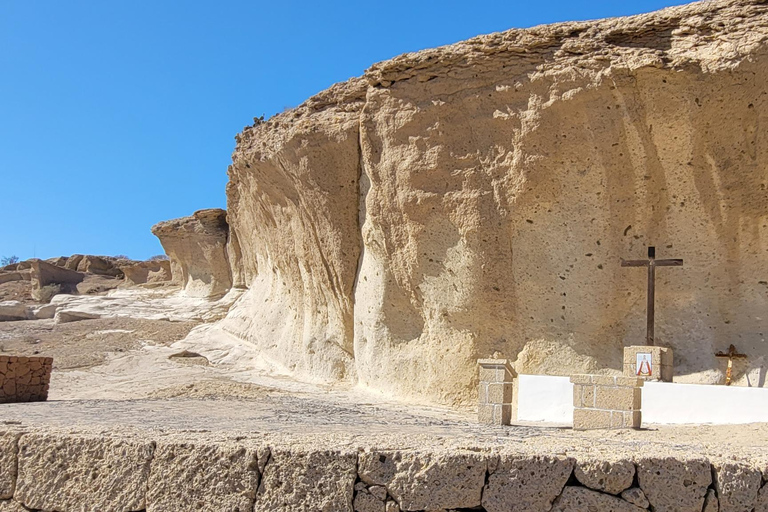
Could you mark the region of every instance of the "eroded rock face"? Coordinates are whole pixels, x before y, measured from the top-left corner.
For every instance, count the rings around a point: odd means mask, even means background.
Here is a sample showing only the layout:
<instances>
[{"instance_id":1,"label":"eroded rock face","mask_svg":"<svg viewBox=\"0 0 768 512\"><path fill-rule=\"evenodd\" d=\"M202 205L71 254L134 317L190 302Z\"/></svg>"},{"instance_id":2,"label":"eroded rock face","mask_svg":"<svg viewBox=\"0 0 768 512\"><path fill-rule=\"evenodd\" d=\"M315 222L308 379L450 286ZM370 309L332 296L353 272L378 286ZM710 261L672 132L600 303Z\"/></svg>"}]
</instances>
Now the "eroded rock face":
<instances>
[{"instance_id":1,"label":"eroded rock face","mask_svg":"<svg viewBox=\"0 0 768 512\"><path fill-rule=\"evenodd\" d=\"M182 286L186 294L193 297L219 297L224 295L232 286L229 258L227 254L227 243L229 230L227 222L227 212L220 209L208 209L195 212L192 216L161 222L152 227L152 233L158 237L170 261L172 280Z\"/></svg>"},{"instance_id":2,"label":"eroded rock face","mask_svg":"<svg viewBox=\"0 0 768 512\"><path fill-rule=\"evenodd\" d=\"M748 512L754 510L762 483L762 474L758 469L742 463L728 462L713 462L715 488L719 501L719 512Z\"/></svg>"},{"instance_id":3,"label":"eroded rock face","mask_svg":"<svg viewBox=\"0 0 768 512\"><path fill-rule=\"evenodd\" d=\"M12 432L0 432L0 500L10 499L13 495L15 487L17 472L16 458L17 456L17 444L20 434Z\"/></svg>"},{"instance_id":4,"label":"eroded rock face","mask_svg":"<svg viewBox=\"0 0 768 512\"><path fill-rule=\"evenodd\" d=\"M164 282L172 280L171 267L171 262L168 260L149 260L133 264L129 266L124 266L119 269L123 272L126 284L133 285Z\"/></svg>"},{"instance_id":5,"label":"eroded rock face","mask_svg":"<svg viewBox=\"0 0 768 512\"><path fill-rule=\"evenodd\" d=\"M77 284L81 283L86 277L83 273L71 270L37 259L30 260L31 266L31 272L32 294L34 298L39 298L43 287L50 285L60 285L60 293L77 293Z\"/></svg>"},{"instance_id":6,"label":"eroded rock face","mask_svg":"<svg viewBox=\"0 0 768 512\"><path fill-rule=\"evenodd\" d=\"M678 378L697 383L719 378L715 354L725 339L744 339L739 348L757 361L768 352L757 333L764 332L768 292L767 133L758 128L768 122L765 84L768 79L768 4L755 0L727 0L693 4L628 18L550 25L483 36L449 46L405 55L373 66L363 77L332 87L301 106L240 133L227 188L231 233L229 247L235 285L250 287L248 295L223 323L228 331L257 345L267 359L305 379L352 380L395 395L452 404L471 404L475 399L475 360L497 351L517 361L518 371L568 374L595 367L621 369L623 346L644 340L645 273L620 267L620 258L644 258L648 244L658 247L658 257L683 257L685 267L660 270L657 292L657 342L674 348ZM756 383L748 371L735 381Z\"/></svg>"},{"instance_id":7,"label":"eroded rock face","mask_svg":"<svg viewBox=\"0 0 768 512\"><path fill-rule=\"evenodd\" d=\"M561 493L572 472L574 464L573 459L563 457L511 455L501 455L495 470L489 475L482 497L482 505L487 512L544 512L550 510L553 502Z\"/></svg>"}]
</instances>

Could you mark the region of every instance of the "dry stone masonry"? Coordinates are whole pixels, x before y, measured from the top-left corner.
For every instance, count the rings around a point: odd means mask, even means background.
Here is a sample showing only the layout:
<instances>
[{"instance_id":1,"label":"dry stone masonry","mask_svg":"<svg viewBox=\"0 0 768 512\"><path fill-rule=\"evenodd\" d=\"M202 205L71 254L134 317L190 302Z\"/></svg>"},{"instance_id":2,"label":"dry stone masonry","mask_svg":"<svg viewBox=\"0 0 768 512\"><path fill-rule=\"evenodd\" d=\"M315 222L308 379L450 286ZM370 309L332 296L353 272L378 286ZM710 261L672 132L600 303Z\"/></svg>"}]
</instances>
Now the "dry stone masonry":
<instances>
[{"instance_id":1,"label":"dry stone masonry","mask_svg":"<svg viewBox=\"0 0 768 512\"><path fill-rule=\"evenodd\" d=\"M10 430L0 432L0 511L96 510L113 512L198 510L203 511L267 511L324 510L336 512L371 512L461 510L496 512L529 512L538 511L699 512L707 510L767 512L765 461L711 459L682 451L647 451L633 454L601 453L597 450L547 455L517 451L513 446L492 448L468 445L462 449L431 448L385 449L345 442L345 448L329 448L305 441L281 443L262 439L257 435L219 438L188 432L182 440L166 434L96 434L55 431Z\"/></svg>"},{"instance_id":2,"label":"dry stone masonry","mask_svg":"<svg viewBox=\"0 0 768 512\"><path fill-rule=\"evenodd\" d=\"M478 408L478 421L483 424L506 425L510 424L513 411L514 375L508 360L504 359L483 359L478 361L479 373Z\"/></svg>"},{"instance_id":3,"label":"dry stone masonry","mask_svg":"<svg viewBox=\"0 0 768 512\"><path fill-rule=\"evenodd\" d=\"M43 401L47 399L53 359L46 357L30 357L0 356L0 404L5 403Z\"/></svg>"},{"instance_id":4,"label":"dry stone masonry","mask_svg":"<svg viewBox=\"0 0 768 512\"><path fill-rule=\"evenodd\" d=\"M639 428L641 424L641 390L644 380L639 378L614 376L594 375L573 375L570 379L573 384L573 428L578 430L614 428Z\"/></svg>"},{"instance_id":5,"label":"dry stone masonry","mask_svg":"<svg viewBox=\"0 0 768 512\"><path fill-rule=\"evenodd\" d=\"M640 378L644 380L657 381L672 382L674 373L673 360L673 352L670 348L657 346L647 346L630 346L624 348L623 374L627 377Z\"/></svg>"}]
</instances>

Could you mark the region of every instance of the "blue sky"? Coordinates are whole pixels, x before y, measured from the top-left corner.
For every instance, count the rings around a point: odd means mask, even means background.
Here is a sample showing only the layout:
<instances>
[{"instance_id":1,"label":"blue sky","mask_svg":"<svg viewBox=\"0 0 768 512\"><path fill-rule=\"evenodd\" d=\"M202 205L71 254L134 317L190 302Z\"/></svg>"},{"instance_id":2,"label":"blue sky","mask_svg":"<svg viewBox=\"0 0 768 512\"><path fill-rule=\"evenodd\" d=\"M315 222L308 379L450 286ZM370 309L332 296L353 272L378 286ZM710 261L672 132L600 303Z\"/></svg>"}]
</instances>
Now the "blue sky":
<instances>
[{"instance_id":1,"label":"blue sky","mask_svg":"<svg viewBox=\"0 0 768 512\"><path fill-rule=\"evenodd\" d=\"M581 20L646 12L685 1L468 1L306 2L126 0L97 1L59 0L0 0L0 208L0 256L49 257L79 253L128 256L141 259L163 252L149 228L158 221L188 215L200 208L225 207L226 171L234 145L234 136L257 115L271 116L336 83L361 74L370 64L407 52L455 42L480 34L559 21Z\"/></svg>"}]
</instances>

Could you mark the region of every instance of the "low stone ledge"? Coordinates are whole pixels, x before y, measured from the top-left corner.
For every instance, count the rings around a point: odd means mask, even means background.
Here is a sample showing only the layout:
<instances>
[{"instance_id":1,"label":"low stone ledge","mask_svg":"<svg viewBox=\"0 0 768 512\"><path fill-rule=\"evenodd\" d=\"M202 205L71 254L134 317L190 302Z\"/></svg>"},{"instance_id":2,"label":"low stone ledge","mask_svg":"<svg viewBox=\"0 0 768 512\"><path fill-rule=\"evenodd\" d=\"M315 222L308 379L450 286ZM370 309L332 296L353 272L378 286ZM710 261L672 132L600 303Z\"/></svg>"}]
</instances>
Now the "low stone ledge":
<instances>
[{"instance_id":1,"label":"low stone ledge","mask_svg":"<svg viewBox=\"0 0 768 512\"><path fill-rule=\"evenodd\" d=\"M508 447L468 446L464 448L406 449L355 447L354 442L339 450L323 448L335 442L332 434L321 442L281 437L268 440L261 435L232 437L183 432L186 442L173 434L156 432L149 436L129 435L0 431L0 512L17 512L23 510L88 510L111 511L220 510L259 511L324 510L358 512L394 512L485 508L485 512L551 510L572 512L598 510L636 512L640 510L712 512L741 510L766 511L768 488L761 488L763 462L758 453L753 465L746 461L716 460L651 448L651 456L617 455L610 450L562 455L518 452ZM18 467L18 475L8 469Z\"/></svg>"}]
</instances>

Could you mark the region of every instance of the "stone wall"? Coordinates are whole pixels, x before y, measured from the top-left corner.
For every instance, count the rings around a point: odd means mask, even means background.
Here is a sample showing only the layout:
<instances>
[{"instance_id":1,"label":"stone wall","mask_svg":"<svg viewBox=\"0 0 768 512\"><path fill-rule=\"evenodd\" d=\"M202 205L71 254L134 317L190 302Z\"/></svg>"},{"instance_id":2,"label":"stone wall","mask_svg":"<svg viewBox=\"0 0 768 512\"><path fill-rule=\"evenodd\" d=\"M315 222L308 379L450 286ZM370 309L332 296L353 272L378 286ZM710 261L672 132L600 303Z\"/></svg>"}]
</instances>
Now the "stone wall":
<instances>
[{"instance_id":1,"label":"stone wall","mask_svg":"<svg viewBox=\"0 0 768 512\"><path fill-rule=\"evenodd\" d=\"M0 356L0 403L43 401L47 399L53 359L46 357L30 357Z\"/></svg>"},{"instance_id":2,"label":"stone wall","mask_svg":"<svg viewBox=\"0 0 768 512\"><path fill-rule=\"evenodd\" d=\"M19 503L30 510L179 511L272 511L321 510L337 512L383 512L472 509L479 512L592 511L640 512L644 510L690 512L768 510L768 487L758 461L709 459L689 452L647 452L631 455L602 455L598 452L534 454L503 447L494 450L478 447L397 450L346 444L332 448L323 447L324 443L278 443L246 437L212 439L199 434L188 434L182 439L167 435L113 435L107 437L76 433L0 430L0 511L21 510Z\"/></svg>"}]
</instances>

